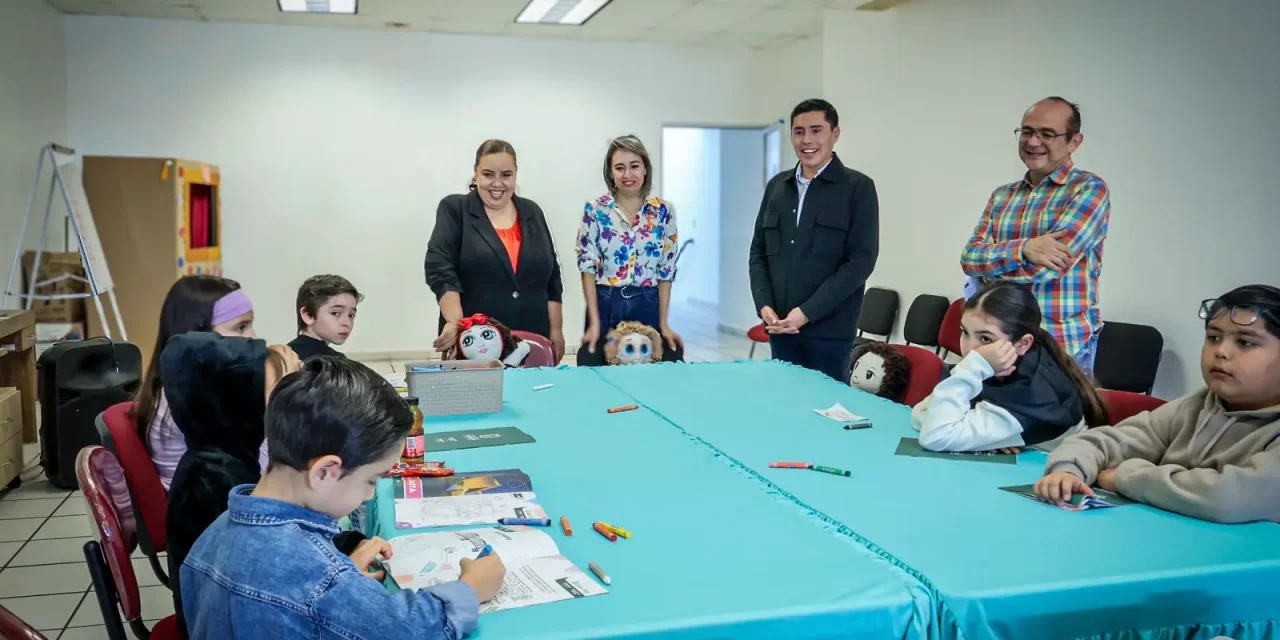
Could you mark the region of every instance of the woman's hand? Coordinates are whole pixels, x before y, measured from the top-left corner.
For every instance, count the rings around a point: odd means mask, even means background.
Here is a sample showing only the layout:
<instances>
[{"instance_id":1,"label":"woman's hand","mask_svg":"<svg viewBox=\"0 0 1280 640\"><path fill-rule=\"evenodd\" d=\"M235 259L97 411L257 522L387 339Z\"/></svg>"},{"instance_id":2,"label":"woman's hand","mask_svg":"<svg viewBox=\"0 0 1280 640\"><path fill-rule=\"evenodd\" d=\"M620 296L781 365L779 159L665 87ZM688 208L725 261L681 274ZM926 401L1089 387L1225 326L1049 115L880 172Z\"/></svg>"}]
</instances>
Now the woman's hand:
<instances>
[{"instance_id":1,"label":"woman's hand","mask_svg":"<svg viewBox=\"0 0 1280 640\"><path fill-rule=\"evenodd\" d=\"M433 343L433 347L437 352L444 353L451 349L456 345L458 328L457 322L449 321L442 328L438 336Z\"/></svg>"},{"instance_id":2,"label":"woman's hand","mask_svg":"<svg viewBox=\"0 0 1280 640\"><path fill-rule=\"evenodd\" d=\"M660 333L668 349L675 351L678 349L683 351L683 341L680 335L670 327L664 324L660 329Z\"/></svg>"},{"instance_id":3,"label":"woman's hand","mask_svg":"<svg viewBox=\"0 0 1280 640\"><path fill-rule=\"evenodd\" d=\"M565 351L565 340L562 330L558 329L552 329L549 338L553 345L555 354L555 358L557 363L564 357Z\"/></svg>"},{"instance_id":4,"label":"woman's hand","mask_svg":"<svg viewBox=\"0 0 1280 640\"><path fill-rule=\"evenodd\" d=\"M597 343L600 337L600 329L599 325L595 323L591 323L584 332L582 339L582 344L586 346L589 352L593 354L595 353Z\"/></svg>"},{"instance_id":5,"label":"woman's hand","mask_svg":"<svg viewBox=\"0 0 1280 640\"><path fill-rule=\"evenodd\" d=\"M351 560L363 574L375 580L382 581L385 577L385 571L378 566L374 569L375 562L391 558L393 553L391 545L380 537L374 537L361 542L350 555Z\"/></svg>"}]
</instances>

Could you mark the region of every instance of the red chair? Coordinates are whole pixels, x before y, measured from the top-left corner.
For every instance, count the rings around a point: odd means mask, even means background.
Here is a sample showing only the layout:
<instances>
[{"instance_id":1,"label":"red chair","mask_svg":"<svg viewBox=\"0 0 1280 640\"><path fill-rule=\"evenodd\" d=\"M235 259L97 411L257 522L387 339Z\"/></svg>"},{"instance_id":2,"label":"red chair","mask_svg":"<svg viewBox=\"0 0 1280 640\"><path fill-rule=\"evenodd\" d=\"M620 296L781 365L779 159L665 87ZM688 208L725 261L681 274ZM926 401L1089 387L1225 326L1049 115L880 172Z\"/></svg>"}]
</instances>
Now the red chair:
<instances>
[{"instance_id":1,"label":"red chair","mask_svg":"<svg viewBox=\"0 0 1280 640\"><path fill-rule=\"evenodd\" d=\"M512 335L530 344L530 352L520 368L555 367L558 363L555 354L555 347L548 338L535 333L519 330L511 330Z\"/></svg>"},{"instance_id":2,"label":"red chair","mask_svg":"<svg viewBox=\"0 0 1280 640\"><path fill-rule=\"evenodd\" d=\"M7 640L49 640L46 636L33 628L4 607L0 605L0 639Z\"/></svg>"},{"instance_id":3,"label":"red chair","mask_svg":"<svg viewBox=\"0 0 1280 640\"><path fill-rule=\"evenodd\" d=\"M938 332L937 343L939 348L949 353L960 354L961 320L964 298L954 300L947 309Z\"/></svg>"},{"instance_id":4,"label":"red chair","mask_svg":"<svg viewBox=\"0 0 1280 640\"><path fill-rule=\"evenodd\" d=\"M171 615L159 621L148 631L143 620L141 595L130 557L137 546L137 533L129 526L133 516L123 517L117 505L112 499L113 490L125 482L125 473L112 453L99 445L81 449L76 459L76 474L86 505L86 510L94 524L94 540L85 543L83 548L91 579L108 635L113 638L125 638L122 617L139 640L163 640L180 637L176 615Z\"/></svg>"},{"instance_id":5,"label":"red chair","mask_svg":"<svg viewBox=\"0 0 1280 640\"><path fill-rule=\"evenodd\" d=\"M749 353L749 359L753 358L755 349L758 343L769 343L769 336L765 329L765 325L763 323L750 328L747 333L747 336L752 342Z\"/></svg>"},{"instance_id":6,"label":"red chair","mask_svg":"<svg viewBox=\"0 0 1280 640\"><path fill-rule=\"evenodd\" d=\"M913 407L929 396L942 377L943 362L937 355L926 349L910 345L892 344L891 346L905 356L910 363L911 369L909 378L902 402L908 406Z\"/></svg>"},{"instance_id":7,"label":"red chair","mask_svg":"<svg viewBox=\"0 0 1280 640\"><path fill-rule=\"evenodd\" d=\"M1099 389L1098 392L1107 411L1110 424L1114 425L1143 412L1151 411L1165 404L1164 400L1144 394L1126 391Z\"/></svg>"},{"instance_id":8,"label":"red chair","mask_svg":"<svg viewBox=\"0 0 1280 640\"><path fill-rule=\"evenodd\" d=\"M153 462L138 434L135 420L131 417L136 405L131 402L122 402L112 406L98 416L96 423L103 443L116 457L124 471L128 495L131 499L136 517L136 529L139 534L139 545L149 561L153 571L163 585L169 586L170 582L158 554L166 550L167 495Z\"/></svg>"}]
</instances>

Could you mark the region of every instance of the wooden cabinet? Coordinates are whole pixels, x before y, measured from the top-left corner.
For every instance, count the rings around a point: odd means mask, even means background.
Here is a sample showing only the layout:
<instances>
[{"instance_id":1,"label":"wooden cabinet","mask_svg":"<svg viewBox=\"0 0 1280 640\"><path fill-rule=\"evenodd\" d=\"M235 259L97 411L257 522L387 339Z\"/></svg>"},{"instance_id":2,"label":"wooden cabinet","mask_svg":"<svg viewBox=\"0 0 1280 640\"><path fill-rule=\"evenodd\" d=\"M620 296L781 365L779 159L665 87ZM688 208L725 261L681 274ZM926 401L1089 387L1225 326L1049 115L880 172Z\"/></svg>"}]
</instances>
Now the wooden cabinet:
<instances>
[{"instance_id":1,"label":"wooden cabinet","mask_svg":"<svg viewBox=\"0 0 1280 640\"><path fill-rule=\"evenodd\" d=\"M20 474L23 467L23 411L21 394L16 387L0 387L0 486L13 483Z\"/></svg>"},{"instance_id":2,"label":"wooden cabinet","mask_svg":"<svg viewBox=\"0 0 1280 640\"><path fill-rule=\"evenodd\" d=\"M218 167L196 161L168 158L145 158L86 156L84 160L83 183L114 283L120 310L130 341L141 349L144 363L148 363L156 340L160 311L167 291L180 276L199 274L222 275L221 178ZM105 335L98 316L92 310L88 315L88 338ZM112 336L119 338L118 328L112 326Z\"/></svg>"}]
</instances>

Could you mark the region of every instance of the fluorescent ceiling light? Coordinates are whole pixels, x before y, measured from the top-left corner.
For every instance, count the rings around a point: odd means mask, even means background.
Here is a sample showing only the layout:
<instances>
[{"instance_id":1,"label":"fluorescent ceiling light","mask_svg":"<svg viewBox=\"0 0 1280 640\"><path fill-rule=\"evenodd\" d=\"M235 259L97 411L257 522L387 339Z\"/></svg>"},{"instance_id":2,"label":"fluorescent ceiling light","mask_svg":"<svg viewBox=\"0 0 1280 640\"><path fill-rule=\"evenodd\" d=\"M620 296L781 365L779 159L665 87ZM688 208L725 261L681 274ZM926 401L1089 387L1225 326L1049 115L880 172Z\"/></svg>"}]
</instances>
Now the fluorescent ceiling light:
<instances>
[{"instance_id":1,"label":"fluorescent ceiling light","mask_svg":"<svg viewBox=\"0 0 1280 640\"><path fill-rule=\"evenodd\" d=\"M357 0L277 0L279 9L283 12L318 13L346 14L353 15L357 13Z\"/></svg>"},{"instance_id":2,"label":"fluorescent ceiling light","mask_svg":"<svg viewBox=\"0 0 1280 640\"><path fill-rule=\"evenodd\" d=\"M530 0L516 19L517 23L536 24L582 25L612 0Z\"/></svg>"}]
</instances>

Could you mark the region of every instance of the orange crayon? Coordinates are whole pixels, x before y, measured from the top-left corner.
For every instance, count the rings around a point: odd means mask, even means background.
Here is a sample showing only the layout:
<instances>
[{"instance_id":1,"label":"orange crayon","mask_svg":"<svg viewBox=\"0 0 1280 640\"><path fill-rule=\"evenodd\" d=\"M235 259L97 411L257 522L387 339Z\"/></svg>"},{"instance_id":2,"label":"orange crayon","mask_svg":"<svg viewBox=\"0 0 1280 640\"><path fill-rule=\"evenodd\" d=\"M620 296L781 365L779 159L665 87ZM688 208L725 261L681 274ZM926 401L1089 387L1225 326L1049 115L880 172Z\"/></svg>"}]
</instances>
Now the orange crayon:
<instances>
[{"instance_id":1,"label":"orange crayon","mask_svg":"<svg viewBox=\"0 0 1280 640\"><path fill-rule=\"evenodd\" d=\"M617 535L598 522L593 525L594 529L603 536L612 542L617 542Z\"/></svg>"},{"instance_id":2,"label":"orange crayon","mask_svg":"<svg viewBox=\"0 0 1280 640\"><path fill-rule=\"evenodd\" d=\"M566 536L572 536L573 532L570 524L566 516L560 516L560 523L564 532Z\"/></svg>"},{"instance_id":3,"label":"orange crayon","mask_svg":"<svg viewBox=\"0 0 1280 640\"><path fill-rule=\"evenodd\" d=\"M611 408L606 411L610 414L616 413L634 410L638 409L638 405L628 405L616 407Z\"/></svg>"}]
</instances>

